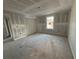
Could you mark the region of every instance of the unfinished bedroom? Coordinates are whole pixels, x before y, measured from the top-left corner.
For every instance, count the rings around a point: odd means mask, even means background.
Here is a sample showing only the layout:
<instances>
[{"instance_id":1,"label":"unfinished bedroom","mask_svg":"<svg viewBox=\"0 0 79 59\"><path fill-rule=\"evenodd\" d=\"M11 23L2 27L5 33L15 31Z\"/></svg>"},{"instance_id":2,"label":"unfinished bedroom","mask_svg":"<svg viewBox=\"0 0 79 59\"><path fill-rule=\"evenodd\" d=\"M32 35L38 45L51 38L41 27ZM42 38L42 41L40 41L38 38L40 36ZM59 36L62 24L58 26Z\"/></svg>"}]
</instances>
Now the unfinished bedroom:
<instances>
[{"instance_id":1,"label":"unfinished bedroom","mask_svg":"<svg viewBox=\"0 0 79 59\"><path fill-rule=\"evenodd\" d=\"M76 59L76 25L76 4L75 0L3 0L3 59Z\"/></svg>"}]
</instances>

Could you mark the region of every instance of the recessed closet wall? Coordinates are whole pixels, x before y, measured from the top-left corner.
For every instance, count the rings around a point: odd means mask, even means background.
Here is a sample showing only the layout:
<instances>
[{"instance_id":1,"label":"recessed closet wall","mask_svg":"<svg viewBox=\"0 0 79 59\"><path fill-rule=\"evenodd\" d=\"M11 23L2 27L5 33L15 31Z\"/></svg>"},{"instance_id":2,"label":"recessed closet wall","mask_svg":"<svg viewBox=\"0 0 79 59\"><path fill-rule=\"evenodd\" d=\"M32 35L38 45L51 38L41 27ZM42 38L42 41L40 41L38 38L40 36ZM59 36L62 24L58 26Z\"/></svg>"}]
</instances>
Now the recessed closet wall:
<instances>
[{"instance_id":1,"label":"recessed closet wall","mask_svg":"<svg viewBox=\"0 0 79 59\"><path fill-rule=\"evenodd\" d=\"M10 28L11 32L12 38L15 40L29 35L36 32L36 29L35 22L36 24L35 19L31 18L28 18L24 17L24 15L12 12L6 11L4 11L4 15L8 17L8 21L10 24L10 26L11 30Z\"/></svg>"}]
</instances>

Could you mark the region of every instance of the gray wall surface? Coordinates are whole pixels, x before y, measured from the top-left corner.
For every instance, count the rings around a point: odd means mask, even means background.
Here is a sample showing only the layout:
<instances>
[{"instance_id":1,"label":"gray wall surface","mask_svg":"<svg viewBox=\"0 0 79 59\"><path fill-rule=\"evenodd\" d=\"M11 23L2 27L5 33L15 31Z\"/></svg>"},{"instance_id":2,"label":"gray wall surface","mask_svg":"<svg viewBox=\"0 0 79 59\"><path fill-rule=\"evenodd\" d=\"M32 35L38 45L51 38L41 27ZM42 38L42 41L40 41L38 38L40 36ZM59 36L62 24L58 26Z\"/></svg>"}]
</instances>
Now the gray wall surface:
<instances>
[{"instance_id":1,"label":"gray wall surface","mask_svg":"<svg viewBox=\"0 0 79 59\"><path fill-rule=\"evenodd\" d=\"M60 35L67 36L68 32L68 26L69 18L68 20L69 12L65 11L67 12L62 12L49 15L43 16L38 17L37 22L37 32L47 33ZM47 29L46 26L46 17L48 16L54 16L54 29Z\"/></svg>"},{"instance_id":2,"label":"gray wall surface","mask_svg":"<svg viewBox=\"0 0 79 59\"><path fill-rule=\"evenodd\" d=\"M9 32L8 31L6 21L4 17L3 22L3 39L7 38L8 35L9 37Z\"/></svg>"},{"instance_id":3,"label":"gray wall surface","mask_svg":"<svg viewBox=\"0 0 79 59\"><path fill-rule=\"evenodd\" d=\"M17 13L12 12L4 11L4 14L8 17L9 17L8 21L10 24L11 30L11 34L14 40L24 37L36 32L36 24L35 19L23 17L25 16Z\"/></svg>"},{"instance_id":4,"label":"gray wall surface","mask_svg":"<svg viewBox=\"0 0 79 59\"><path fill-rule=\"evenodd\" d=\"M71 13L70 21L69 28L69 37L68 38L71 49L74 57L74 59L76 59L76 2L74 2Z\"/></svg>"}]
</instances>

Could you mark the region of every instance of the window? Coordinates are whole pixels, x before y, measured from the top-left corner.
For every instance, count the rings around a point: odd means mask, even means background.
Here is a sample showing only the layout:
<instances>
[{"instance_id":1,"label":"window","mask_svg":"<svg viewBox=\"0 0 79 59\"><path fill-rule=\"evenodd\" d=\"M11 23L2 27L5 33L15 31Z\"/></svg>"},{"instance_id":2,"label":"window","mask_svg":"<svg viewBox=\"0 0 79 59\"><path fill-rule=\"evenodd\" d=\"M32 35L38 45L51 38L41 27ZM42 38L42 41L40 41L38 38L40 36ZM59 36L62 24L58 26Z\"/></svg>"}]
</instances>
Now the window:
<instances>
[{"instance_id":1,"label":"window","mask_svg":"<svg viewBox=\"0 0 79 59\"><path fill-rule=\"evenodd\" d=\"M53 29L54 27L54 16L51 16L46 18L47 20L47 29Z\"/></svg>"}]
</instances>

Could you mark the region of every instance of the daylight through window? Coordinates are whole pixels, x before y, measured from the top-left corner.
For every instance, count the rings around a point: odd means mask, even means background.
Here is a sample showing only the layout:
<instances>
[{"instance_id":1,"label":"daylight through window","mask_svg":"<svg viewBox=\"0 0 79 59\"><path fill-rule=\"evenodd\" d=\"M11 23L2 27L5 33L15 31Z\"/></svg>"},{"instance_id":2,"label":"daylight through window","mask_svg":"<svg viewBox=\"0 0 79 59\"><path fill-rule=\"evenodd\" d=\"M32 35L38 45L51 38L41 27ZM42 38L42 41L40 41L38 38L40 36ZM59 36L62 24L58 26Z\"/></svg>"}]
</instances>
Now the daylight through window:
<instances>
[{"instance_id":1,"label":"daylight through window","mask_svg":"<svg viewBox=\"0 0 79 59\"><path fill-rule=\"evenodd\" d=\"M53 29L54 27L54 16L49 16L51 17L47 17L47 29Z\"/></svg>"}]
</instances>

